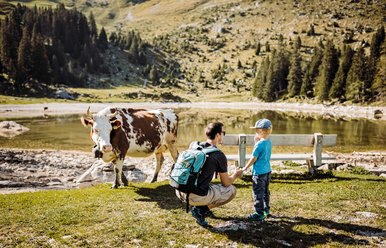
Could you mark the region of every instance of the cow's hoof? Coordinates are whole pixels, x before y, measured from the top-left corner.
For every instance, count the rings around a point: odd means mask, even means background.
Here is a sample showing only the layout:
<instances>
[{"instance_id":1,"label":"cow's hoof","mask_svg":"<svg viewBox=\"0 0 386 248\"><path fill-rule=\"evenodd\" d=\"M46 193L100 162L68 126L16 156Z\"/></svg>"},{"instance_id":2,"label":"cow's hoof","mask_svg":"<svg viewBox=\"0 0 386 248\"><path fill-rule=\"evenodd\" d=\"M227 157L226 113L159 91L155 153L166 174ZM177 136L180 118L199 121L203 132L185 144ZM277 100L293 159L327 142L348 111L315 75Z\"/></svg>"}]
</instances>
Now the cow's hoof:
<instances>
[{"instance_id":1,"label":"cow's hoof","mask_svg":"<svg viewBox=\"0 0 386 248\"><path fill-rule=\"evenodd\" d=\"M117 189L119 187L116 185L114 185L110 188L113 189Z\"/></svg>"}]
</instances>

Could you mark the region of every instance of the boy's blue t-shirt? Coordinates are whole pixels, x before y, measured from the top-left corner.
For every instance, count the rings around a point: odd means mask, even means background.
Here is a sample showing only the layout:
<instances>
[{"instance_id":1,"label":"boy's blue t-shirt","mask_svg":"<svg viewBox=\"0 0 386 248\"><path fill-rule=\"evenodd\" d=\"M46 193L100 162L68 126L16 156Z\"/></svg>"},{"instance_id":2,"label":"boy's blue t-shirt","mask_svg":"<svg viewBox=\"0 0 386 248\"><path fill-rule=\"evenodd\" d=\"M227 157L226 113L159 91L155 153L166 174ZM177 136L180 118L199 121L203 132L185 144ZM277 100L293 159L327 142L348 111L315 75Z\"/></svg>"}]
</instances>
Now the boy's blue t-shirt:
<instances>
[{"instance_id":1,"label":"boy's blue t-shirt","mask_svg":"<svg viewBox=\"0 0 386 248\"><path fill-rule=\"evenodd\" d=\"M272 143L270 139L266 139L268 140L259 140L259 141L255 143L253 153L252 151L252 156L256 157L257 159L253 165L252 171L252 175L260 175L265 174L272 171L271 170L270 161L272 149Z\"/></svg>"}]
</instances>

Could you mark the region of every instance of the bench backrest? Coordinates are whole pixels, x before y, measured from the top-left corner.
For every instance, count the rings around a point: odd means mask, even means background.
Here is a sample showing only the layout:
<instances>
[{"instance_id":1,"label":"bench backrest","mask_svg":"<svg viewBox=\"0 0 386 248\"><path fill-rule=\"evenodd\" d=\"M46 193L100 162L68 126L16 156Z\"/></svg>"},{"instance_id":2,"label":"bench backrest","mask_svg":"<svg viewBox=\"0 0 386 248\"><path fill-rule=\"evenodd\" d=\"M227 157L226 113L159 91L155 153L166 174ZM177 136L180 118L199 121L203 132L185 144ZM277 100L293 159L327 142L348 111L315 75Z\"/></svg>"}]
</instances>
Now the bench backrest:
<instances>
[{"instance_id":1,"label":"bench backrest","mask_svg":"<svg viewBox=\"0 0 386 248\"><path fill-rule=\"evenodd\" d=\"M270 134L270 138L274 146L314 146L315 138L315 134ZM245 144L248 146L253 146L255 143L255 134L225 134L223 141L223 145L234 146L238 146L241 142L242 144L245 136ZM322 146L327 147L336 145L337 134L322 134Z\"/></svg>"},{"instance_id":2,"label":"bench backrest","mask_svg":"<svg viewBox=\"0 0 386 248\"><path fill-rule=\"evenodd\" d=\"M315 133L313 134L275 134L269 135L273 145L280 146L313 146L313 164L316 166L320 166L322 163L322 147L332 146L336 145L337 134L327 134ZM223 140L223 145L238 146L238 155L239 159L238 164L242 167L246 164L246 146L253 146L255 143L255 134L227 134Z\"/></svg>"}]
</instances>

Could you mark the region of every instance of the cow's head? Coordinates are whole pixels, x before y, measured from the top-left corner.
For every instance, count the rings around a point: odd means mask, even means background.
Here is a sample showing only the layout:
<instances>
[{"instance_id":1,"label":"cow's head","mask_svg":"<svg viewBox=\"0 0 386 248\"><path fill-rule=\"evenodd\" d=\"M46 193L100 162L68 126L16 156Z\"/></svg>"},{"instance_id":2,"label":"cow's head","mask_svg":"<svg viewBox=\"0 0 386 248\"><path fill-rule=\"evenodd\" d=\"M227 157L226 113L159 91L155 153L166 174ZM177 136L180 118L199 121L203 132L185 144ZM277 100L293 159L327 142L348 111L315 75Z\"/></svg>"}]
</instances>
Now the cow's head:
<instances>
[{"instance_id":1,"label":"cow's head","mask_svg":"<svg viewBox=\"0 0 386 248\"><path fill-rule=\"evenodd\" d=\"M91 131L90 135L92 139L96 146L96 149L104 153L111 152L113 148L110 142L110 134L113 129L117 129L121 127L122 123L116 116L118 115L118 111L115 109L114 113L109 107L95 114L90 114L90 107L87 111L86 117L81 117L82 124L86 127L91 125Z\"/></svg>"}]
</instances>

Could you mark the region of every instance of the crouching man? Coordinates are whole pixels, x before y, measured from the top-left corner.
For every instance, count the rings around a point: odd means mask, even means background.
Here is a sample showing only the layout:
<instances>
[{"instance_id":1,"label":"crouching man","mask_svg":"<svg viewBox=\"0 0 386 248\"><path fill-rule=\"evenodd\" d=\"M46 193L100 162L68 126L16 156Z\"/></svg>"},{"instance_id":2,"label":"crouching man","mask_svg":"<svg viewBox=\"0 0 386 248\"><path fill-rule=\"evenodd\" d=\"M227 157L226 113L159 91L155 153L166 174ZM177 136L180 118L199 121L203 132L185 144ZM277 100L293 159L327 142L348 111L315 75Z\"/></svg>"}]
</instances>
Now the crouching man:
<instances>
[{"instance_id":1,"label":"crouching man","mask_svg":"<svg viewBox=\"0 0 386 248\"><path fill-rule=\"evenodd\" d=\"M237 170L234 174L230 175L228 173L227 159L224 153L219 149L216 151L209 153L198 178L197 188L195 192L189 194L189 204L193 206L191 212L197 223L204 227L211 227L205 219L207 217L213 216L211 209L225 204L231 201L236 196L236 189L234 185L232 185L236 179L242 177L243 173L243 170ZM219 122L209 123L205 130L207 141L198 143L204 148L215 147L219 144L222 144L225 133L223 124ZM222 184L215 184L211 183L215 173L218 173ZM186 201L186 194L177 190L176 191L177 197L182 201Z\"/></svg>"}]
</instances>

